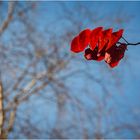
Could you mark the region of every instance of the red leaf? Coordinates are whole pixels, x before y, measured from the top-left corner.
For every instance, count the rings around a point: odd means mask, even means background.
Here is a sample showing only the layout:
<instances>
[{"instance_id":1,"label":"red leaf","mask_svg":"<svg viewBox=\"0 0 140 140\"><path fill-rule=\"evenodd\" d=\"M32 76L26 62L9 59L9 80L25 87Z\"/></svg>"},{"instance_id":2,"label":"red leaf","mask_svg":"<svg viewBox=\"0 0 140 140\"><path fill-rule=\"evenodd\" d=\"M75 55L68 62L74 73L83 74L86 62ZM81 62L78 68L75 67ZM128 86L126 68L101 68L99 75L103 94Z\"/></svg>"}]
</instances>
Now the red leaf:
<instances>
[{"instance_id":1,"label":"red leaf","mask_svg":"<svg viewBox=\"0 0 140 140\"><path fill-rule=\"evenodd\" d=\"M105 55L105 59L104 57L105 62L109 64L110 63L111 63L113 55L112 53L107 53L106 51Z\"/></svg>"},{"instance_id":2,"label":"red leaf","mask_svg":"<svg viewBox=\"0 0 140 140\"><path fill-rule=\"evenodd\" d=\"M118 65L120 61L124 56L125 50L127 49L127 45L126 44L122 44L118 46L116 45L119 40L122 36L123 32L123 29L120 29L119 31L112 33L112 28L102 31L103 29L103 27L98 27L93 30L87 29L86 29L82 31L75 37L73 39L71 43L71 51L78 53L84 51L85 49L85 52L84 57L88 60L93 60L100 61L104 59L107 64L112 68L113 68ZM90 48L86 49L86 51L85 48L89 45Z\"/></svg>"},{"instance_id":3,"label":"red leaf","mask_svg":"<svg viewBox=\"0 0 140 140\"><path fill-rule=\"evenodd\" d=\"M118 65L120 61L124 56L125 50L127 49L127 45L126 44L122 44L118 46L116 46L116 45L112 47L110 51L106 52L105 57L106 64L107 62L111 68L112 68Z\"/></svg>"},{"instance_id":4,"label":"red leaf","mask_svg":"<svg viewBox=\"0 0 140 140\"><path fill-rule=\"evenodd\" d=\"M84 57L88 60L96 60L97 58L97 53L96 49L93 51L89 48L85 50L85 52Z\"/></svg>"},{"instance_id":5,"label":"red leaf","mask_svg":"<svg viewBox=\"0 0 140 140\"><path fill-rule=\"evenodd\" d=\"M105 56L105 62L112 68L113 68L118 65L121 59L118 59L117 55L116 57L116 52L111 52L113 53L106 53Z\"/></svg>"},{"instance_id":6,"label":"red leaf","mask_svg":"<svg viewBox=\"0 0 140 140\"><path fill-rule=\"evenodd\" d=\"M81 52L81 51L80 47L81 49L79 42L79 36L77 36L72 40L71 45L71 51L77 53Z\"/></svg>"},{"instance_id":7,"label":"red leaf","mask_svg":"<svg viewBox=\"0 0 140 140\"><path fill-rule=\"evenodd\" d=\"M107 46L107 42L108 43L110 38L112 34L112 30L114 29L111 28L109 29L108 29L104 31L101 33L101 37L99 38L99 42L98 49L99 47L98 52L101 52L105 46L106 44Z\"/></svg>"},{"instance_id":8,"label":"red leaf","mask_svg":"<svg viewBox=\"0 0 140 140\"><path fill-rule=\"evenodd\" d=\"M122 29L119 30L119 31L112 33L111 38L110 36L109 42L106 48L106 52L108 50L117 43L122 36L124 30Z\"/></svg>"},{"instance_id":9,"label":"red leaf","mask_svg":"<svg viewBox=\"0 0 140 140\"><path fill-rule=\"evenodd\" d=\"M100 61L104 59L104 54L102 54L99 56L97 56L98 50L96 47L93 52L90 48L86 49L85 52L84 57L88 60L93 60Z\"/></svg>"},{"instance_id":10,"label":"red leaf","mask_svg":"<svg viewBox=\"0 0 140 140\"><path fill-rule=\"evenodd\" d=\"M79 35L79 43L81 48L80 49L82 52L88 45L90 40L90 36L91 30L90 29L86 29L82 31Z\"/></svg>"},{"instance_id":11,"label":"red leaf","mask_svg":"<svg viewBox=\"0 0 140 140\"><path fill-rule=\"evenodd\" d=\"M90 29L85 29L87 30L82 30L84 31L80 32L80 34L73 39L71 43L71 51L76 52L74 53L78 53L84 51L84 49L88 46L90 38L90 33L91 33Z\"/></svg>"},{"instance_id":12,"label":"red leaf","mask_svg":"<svg viewBox=\"0 0 140 140\"><path fill-rule=\"evenodd\" d=\"M91 50L94 50L96 47L98 43L99 38L100 38L103 27L98 27L93 30L92 31L90 37L90 46Z\"/></svg>"},{"instance_id":13,"label":"red leaf","mask_svg":"<svg viewBox=\"0 0 140 140\"><path fill-rule=\"evenodd\" d=\"M105 57L101 55L97 57L97 61L102 61L104 58Z\"/></svg>"},{"instance_id":14,"label":"red leaf","mask_svg":"<svg viewBox=\"0 0 140 140\"><path fill-rule=\"evenodd\" d=\"M112 68L116 67L119 63L121 61L115 61L117 62L112 62L108 65Z\"/></svg>"}]
</instances>

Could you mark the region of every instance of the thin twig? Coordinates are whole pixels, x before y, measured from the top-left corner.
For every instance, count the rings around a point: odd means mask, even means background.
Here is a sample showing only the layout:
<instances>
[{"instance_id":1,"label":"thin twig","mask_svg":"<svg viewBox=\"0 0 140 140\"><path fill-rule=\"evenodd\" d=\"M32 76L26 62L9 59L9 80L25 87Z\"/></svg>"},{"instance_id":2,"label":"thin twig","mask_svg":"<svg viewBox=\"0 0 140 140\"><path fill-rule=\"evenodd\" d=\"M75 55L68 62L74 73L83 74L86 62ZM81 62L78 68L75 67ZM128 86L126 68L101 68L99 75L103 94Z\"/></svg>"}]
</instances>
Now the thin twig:
<instances>
[{"instance_id":1,"label":"thin twig","mask_svg":"<svg viewBox=\"0 0 140 140\"><path fill-rule=\"evenodd\" d=\"M140 42L134 43L130 43L122 36L121 38L125 41L127 46L130 45L140 45ZM118 44L122 44L124 43L118 42Z\"/></svg>"},{"instance_id":2,"label":"thin twig","mask_svg":"<svg viewBox=\"0 0 140 140\"><path fill-rule=\"evenodd\" d=\"M129 42L122 36L122 39L127 43Z\"/></svg>"},{"instance_id":3,"label":"thin twig","mask_svg":"<svg viewBox=\"0 0 140 140\"><path fill-rule=\"evenodd\" d=\"M140 42L136 43L129 43L126 45L140 45Z\"/></svg>"},{"instance_id":4,"label":"thin twig","mask_svg":"<svg viewBox=\"0 0 140 140\"><path fill-rule=\"evenodd\" d=\"M140 42L136 42L138 43L126 43L127 47L129 45L135 46L133 45L140 45ZM118 44L123 44L125 43L118 42Z\"/></svg>"}]
</instances>

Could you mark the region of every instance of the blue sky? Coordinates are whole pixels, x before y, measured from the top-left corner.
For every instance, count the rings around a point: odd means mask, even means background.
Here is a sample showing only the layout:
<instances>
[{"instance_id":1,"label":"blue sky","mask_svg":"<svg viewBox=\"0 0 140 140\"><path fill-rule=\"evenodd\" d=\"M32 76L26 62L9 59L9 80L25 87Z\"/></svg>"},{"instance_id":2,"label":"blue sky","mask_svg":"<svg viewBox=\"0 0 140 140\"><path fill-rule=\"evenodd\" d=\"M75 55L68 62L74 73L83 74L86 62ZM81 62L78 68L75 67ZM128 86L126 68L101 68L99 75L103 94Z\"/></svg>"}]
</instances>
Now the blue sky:
<instances>
[{"instance_id":1,"label":"blue sky","mask_svg":"<svg viewBox=\"0 0 140 140\"><path fill-rule=\"evenodd\" d=\"M83 58L83 54L76 54L76 58L81 59L81 61L73 61L71 65L72 69L83 69L87 68L90 74L95 77L100 79L104 86L110 91L112 91L113 95L117 101L117 105L112 101L109 102L108 108L112 106L116 107L116 112L118 112L118 116L114 116L114 118L121 118L120 122L121 121L138 123L132 118L130 112L135 107L136 111L140 111L140 101L139 103L140 95L140 73L139 75L140 67L140 46L129 46L124 59L121 62L118 67L113 69L109 69L104 62L95 62L87 61ZM133 43L140 41L140 2L104 2L106 1L100 2L75 2L64 2L69 9L73 11L73 18L76 19L79 24L81 24L81 30L88 28L94 28L98 26L103 26L106 28L112 27L116 30L122 28L124 29L124 36L128 41ZM37 11L32 15L34 19L33 23L37 25L37 29L44 33L46 28L59 36L66 30L74 30L74 25L71 25L70 22L65 19L59 18L67 15L61 8L61 2L38 2L37 7ZM105 95L102 89L99 84L90 80L83 74L80 73L75 76L73 76L66 80L67 86L68 86L72 96L80 99L83 104L83 107L87 110L92 110L92 106L95 102L88 97L85 90L88 90L90 94L88 95L92 96L94 90L95 95L99 97L101 102ZM40 120L44 120L39 123L43 128L48 123L52 128L55 126L57 109L56 104L49 101L47 103L43 101L37 97L33 97L27 108L31 108L33 117L35 118L31 121ZM91 18L97 18L101 19L100 22L88 22L88 16L83 16L81 11L76 8L78 5L82 5L85 9L89 9L93 13ZM70 41L66 43L65 51L70 53L70 42L72 38L70 38ZM125 132L126 137L133 138L133 136L127 132ZM38 104L45 107L37 109ZM90 127L90 130L94 129L90 125L88 121L87 123ZM21 110L25 108L27 107L22 105ZM47 114L44 114L44 109L47 110ZM36 117L36 111L40 115ZM38 102L34 102L37 98ZM75 35L79 33L76 31ZM104 121L103 124L107 124ZM113 122L117 124L119 122ZM47 37L47 31L46 34Z\"/></svg>"},{"instance_id":2,"label":"blue sky","mask_svg":"<svg viewBox=\"0 0 140 140\"><path fill-rule=\"evenodd\" d=\"M123 116L121 121L129 122L134 121L129 113L132 107L136 109L136 110L140 110L140 101L139 103L140 95L140 85L139 87L140 81L140 73L139 75L140 67L140 56L139 54L140 50L140 46L129 46L125 57L126 61L123 59L119 66L114 69L110 69L106 75L101 75L99 68L100 69L106 69L105 63L101 62L101 64L94 63L90 62L86 62L90 72L98 77L103 76L103 82L107 88L113 91L118 101L116 112L118 110L119 117ZM110 27L114 27L115 30L120 28L124 28L124 37L130 42L136 42L140 41L140 6L140 2L65 2L68 7L75 12L75 18L80 18L81 12L74 7L81 4L85 7L90 9L93 13L92 17L96 16L96 12L101 18L107 18L109 19L95 24L94 23L87 23L85 26L84 21L86 21L86 17L78 19L83 21L82 29L89 28L94 28L97 26L103 26L106 28ZM82 87L88 82L87 88L92 91L93 90L97 92L102 94L101 89L98 84L87 81L85 83L83 76L79 74L76 78L72 77L68 80L68 84L72 87L78 89L75 91L72 90L73 94L79 95L78 93L80 92L81 99L88 109L94 103L86 98L88 98ZM43 2L39 4L39 11L40 15L42 15L40 19L37 20L40 22L41 27L46 22L50 21L53 22L57 18L58 14L66 14L62 12L59 6L60 2ZM121 83L122 89L120 90L116 87L107 84L107 77L112 78L112 74L109 73L113 73L113 75L117 75L117 80ZM65 26L69 26L67 22L57 20L59 21L52 24L52 29L56 28L56 33L59 29L64 29ZM115 17L119 17L125 21L121 24L114 23ZM78 66L83 67L83 62L79 62L73 66ZM128 132L126 132L126 137L134 137ZM82 53L76 57L83 58ZM69 47L68 45L67 51L69 51ZM85 61L84 59L81 61ZM122 96L121 94L122 91Z\"/></svg>"}]
</instances>

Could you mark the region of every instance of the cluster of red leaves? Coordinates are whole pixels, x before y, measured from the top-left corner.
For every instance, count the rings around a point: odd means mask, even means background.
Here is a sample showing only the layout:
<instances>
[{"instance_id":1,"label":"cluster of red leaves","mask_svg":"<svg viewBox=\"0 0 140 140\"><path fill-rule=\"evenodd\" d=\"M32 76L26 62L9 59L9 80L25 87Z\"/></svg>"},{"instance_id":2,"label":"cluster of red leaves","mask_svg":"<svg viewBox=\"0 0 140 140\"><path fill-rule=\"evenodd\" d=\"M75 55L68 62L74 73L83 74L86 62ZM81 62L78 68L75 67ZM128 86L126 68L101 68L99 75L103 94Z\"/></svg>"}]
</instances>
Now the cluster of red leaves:
<instances>
[{"instance_id":1,"label":"cluster of red leaves","mask_svg":"<svg viewBox=\"0 0 140 140\"><path fill-rule=\"evenodd\" d=\"M123 29L120 29L120 30L116 32L112 32L113 29L112 28L105 30L103 30L103 27L98 27L92 30L88 29L86 29L82 31L75 37L74 38L71 43L71 51L77 53L85 51L84 55L87 60L93 60L100 61L104 59L107 64L112 68L116 66L117 66L120 61L124 56L125 50L127 49L127 45L124 43L123 43L118 46L117 47L117 42L119 41L122 36L123 32ZM86 47L90 46L89 47L89 48Z\"/></svg>"}]
</instances>

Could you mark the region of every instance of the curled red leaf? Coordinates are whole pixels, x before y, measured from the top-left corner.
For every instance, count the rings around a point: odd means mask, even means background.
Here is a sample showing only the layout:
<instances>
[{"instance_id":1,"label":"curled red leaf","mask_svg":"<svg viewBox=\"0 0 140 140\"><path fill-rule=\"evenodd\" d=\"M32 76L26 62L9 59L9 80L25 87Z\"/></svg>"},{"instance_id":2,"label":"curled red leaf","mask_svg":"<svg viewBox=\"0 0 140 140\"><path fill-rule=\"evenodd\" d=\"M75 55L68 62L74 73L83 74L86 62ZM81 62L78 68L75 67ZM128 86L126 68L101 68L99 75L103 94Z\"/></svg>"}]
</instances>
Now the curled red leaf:
<instances>
[{"instance_id":1,"label":"curled red leaf","mask_svg":"<svg viewBox=\"0 0 140 140\"><path fill-rule=\"evenodd\" d=\"M125 50L127 49L127 45L126 44L122 44L118 46L114 45L107 53L106 51L105 58L106 63L108 63L111 68L112 68L118 65L120 61L124 56Z\"/></svg>"},{"instance_id":2,"label":"curled red leaf","mask_svg":"<svg viewBox=\"0 0 140 140\"><path fill-rule=\"evenodd\" d=\"M77 36L72 40L71 45L71 51L77 53L81 52L81 47L79 43L79 36Z\"/></svg>"},{"instance_id":3,"label":"curled red leaf","mask_svg":"<svg viewBox=\"0 0 140 140\"><path fill-rule=\"evenodd\" d=\"M124 43L121 43L121 45L117 46L118 41L119 41L122 36L123 32L123 29L121 29L116 32L111 33L113 32L111 31L114 29L110 28L106 30L103 30L103 27L97 27L91 31L90 29L86 29L82 31L75 37L74 38L71 43L71 51L75 52L76 53L83 52L85 49L84 57L88 60L93 60L100 61L104 59L107 64L112 68L113 68L118 65L120 61L124 56L125 51L127 47L128 46ZM89 48L87 48L88 46L89 44Z\"/></svg>"},{"instance_id":4,"label":"curled red leaf","mask_svg":"<svg viewBox=\"0 0 140 140\"><path fill-rule=\"evenodd\" d=\"M82 51L88 46L90 40L90 36L91 30L89 29L85 29L87 30L83 30L79 35L79 44L81 48L81 52Z\"/></svg>"},{"instance_id":5,"label":"curled red leaf","mask_svg":"<svg viewBox=\"0 0 140 140\"><path fill-rule=\"evenodd\" d=\"M100 61L104 59L104 54L102 53L99 57L98 54L98 48L95 48L93 51L89 48L85 50L85 52L84 57L88 60L93 60Z\"/></svg>"},{"instance_id":6,"label":"curled red leaf","mask_svg":"<svg viewBox=\"0 0 140 140\"><path fill-rule=\"evenodd\" d=\"M101 35L103 27L98 27L93 30L92 31L90 37L90 46L91 50L93 50L97 47L99 38L101 37Z\"/></svg>"},{"instance_id":7,"label":"curled red leaf","mask_svg":"<svg viewBox=\"0 0 140 140\"><path fill-rule=\"evenodd\" d=\"M117 43L122 36L124 30L122 29L119 30L119 31L112 33L111 38L110 36L109 42L106 48L106 52L108 50Z\"/></svg>"},{"instance_id":8,"label":"curled red leaf","mask_svg":"<svg viewBox=\"0 0 140 140\"><path fill-rule=\"evenodd\" d=\"M77 53L84 51L84 49L88 46L90 39L90 33L91 33L90 29L86 29L82 31L81 31L78 36L77 36L72 40L71 45L71 51Z\"/></svg>"},{"instance_id":9,"label":"curled red leaf","mask_svg":"<svg viewBox=\"0 0 140 140\"><path fill-rule=\"evenodd\" d=\"M101 33L101 37L99 38L98 51L99 52L101 52L102 51L105 46L106 48L106 44L107 45L112 34L112 30L114 29L111 28L106 30L105 30Z\"/></svg>"}]
</instances>

